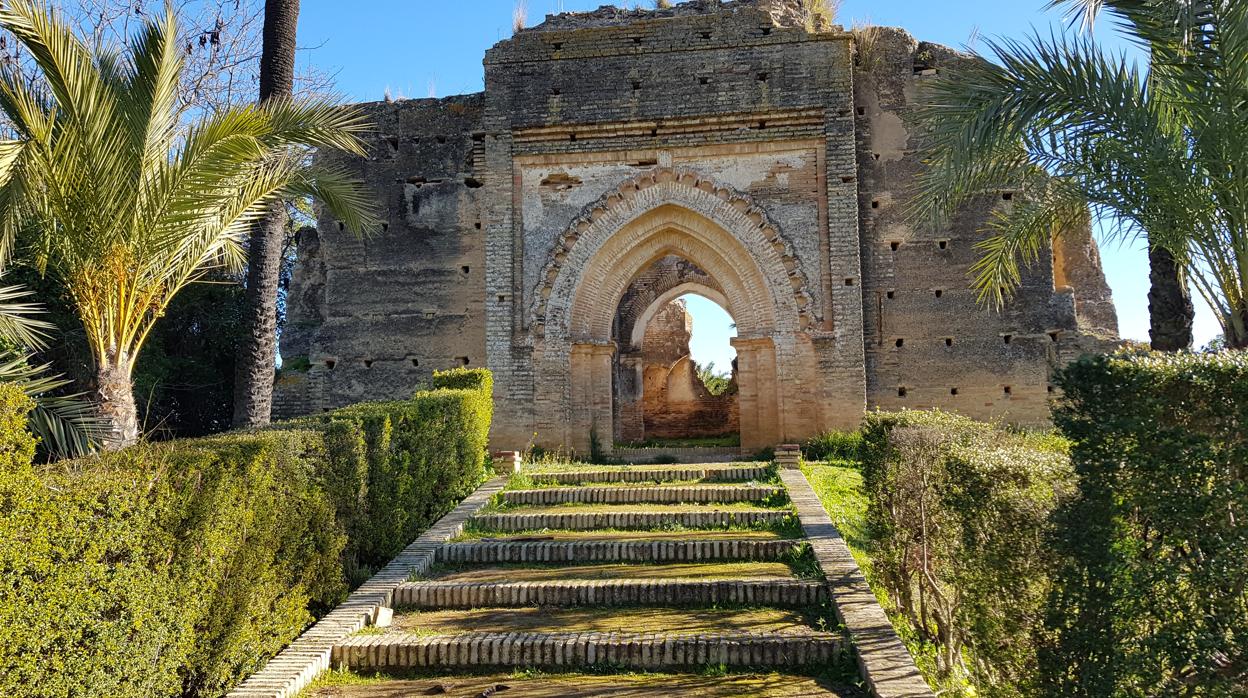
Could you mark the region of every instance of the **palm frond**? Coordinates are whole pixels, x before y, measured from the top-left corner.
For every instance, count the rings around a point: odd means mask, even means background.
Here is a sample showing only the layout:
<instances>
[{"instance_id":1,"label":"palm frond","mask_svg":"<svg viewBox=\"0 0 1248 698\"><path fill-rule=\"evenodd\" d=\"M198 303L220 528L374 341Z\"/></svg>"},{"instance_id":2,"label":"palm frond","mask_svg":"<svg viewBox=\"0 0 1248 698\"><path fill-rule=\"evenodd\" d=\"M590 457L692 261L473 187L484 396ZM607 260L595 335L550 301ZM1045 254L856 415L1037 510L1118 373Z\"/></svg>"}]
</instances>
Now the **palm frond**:
<instances>
[{"instance_id":1,"label":"palm frond","mask_svg":"<svg viewBox=\"0 0 1248 698\"><path fill-rule=\"evenodd\" d=\"M28 426L32 433L39 438L45 450L56 458L74 458L89 454L104 434L106 424L96 413L94 406L81 394L55 396L54 392L71 382L49 372L49 365L31 366L27 356L8 352L0 352L0 382L17 384L36 404L29 417Z\"/></svg>"}]
</instances>

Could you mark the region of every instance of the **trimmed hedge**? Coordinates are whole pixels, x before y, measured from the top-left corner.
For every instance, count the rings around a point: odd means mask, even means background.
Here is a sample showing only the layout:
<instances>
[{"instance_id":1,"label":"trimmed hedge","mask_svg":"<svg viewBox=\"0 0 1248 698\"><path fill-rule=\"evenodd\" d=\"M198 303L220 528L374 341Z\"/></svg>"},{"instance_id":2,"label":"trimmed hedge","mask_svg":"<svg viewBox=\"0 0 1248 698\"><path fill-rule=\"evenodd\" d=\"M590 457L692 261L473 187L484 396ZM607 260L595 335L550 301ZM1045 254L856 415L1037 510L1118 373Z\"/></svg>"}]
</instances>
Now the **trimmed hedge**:
<instances>
[{"instance_id":1,"label":"trimmed hedge","mask_svg":"<svg viewBox=\"0 0 1248 698\"><path fill-rule=\"evenodd\" d=\"M433 390L419 392L412 401L358 404L328 414L294 420L288 425L323 431L329 450L319 469L320 479L331 496L349 538L343 561L352 586L360 584L481 483L487 462L487 438L492 415L492 375L485 369L458 369L434 373Z\"/></svg>"},{"instance_id":2,"label":"trimmed hedge","mask_svg":"<svg viewBox=\"0 0 1248 698\"><path fill-rule=\"evenodd\" d=\"M296 636L316 615L335 605L366 566L382 563L482 481L490 411L489 372L457 372L435 377L435 389L418 393L409 401L360 405L256 432L142 446L41 472L30 465L28 438L19 427L28 405L0 388L0 454L15 454L0 467L0 653L0 696L220 696Z\"/></svg>"},{"instance_id":3,"label":"trimmed hedge","mask_svg":"<svg viewBox=\"0 0 1248 698\"><path fill-rule=\"evenodd\" d=\"M1047 543L1049 514L1074 488L1065 442L1047 435L1021 434L949 413L935 411L871 412L864 423L862 450L873 572L883 586L911 633L925 644L918 658L931 683L947 690L972 685L976 694L988 696L1028 695L1034 683L1037 663L1034 634L1041 625L1053 558Z\"/></svg>"},{"instance_id":4,"label":"trimmed hedge","mask_svg":"<svg viewBox=\"0 0 1248 698\"><path fill-rule=\"evenodd\" d=\"M1080 480L1077 497L1057 512L1056 548L1063 556L1048 622L1051 638L1042 655L1042 671L1048 695L1081 696L1136 695L1248 696L1248 352L1212 354L1124 354L1083 359L1064 370L1057 380L1065 395L1055 412L1055 424L1075 443L1071 456Z\"/></svg>"}]
</instances>

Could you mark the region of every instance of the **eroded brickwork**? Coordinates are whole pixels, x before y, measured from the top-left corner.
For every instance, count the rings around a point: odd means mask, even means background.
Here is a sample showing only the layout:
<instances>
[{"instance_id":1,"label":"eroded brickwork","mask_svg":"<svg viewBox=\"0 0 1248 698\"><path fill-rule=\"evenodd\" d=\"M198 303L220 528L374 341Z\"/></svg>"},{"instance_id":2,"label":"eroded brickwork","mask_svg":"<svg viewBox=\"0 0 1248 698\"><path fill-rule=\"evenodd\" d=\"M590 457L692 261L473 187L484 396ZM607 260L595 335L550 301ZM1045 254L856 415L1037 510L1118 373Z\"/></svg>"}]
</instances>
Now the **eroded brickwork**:
<instances>
[{"instance_id":1,"label":"eroded brickwork","mask_svg":"<svg viewBox=\"0 0 1248 698\"><path fill-rule=\"evenodd\" d=\"M1078 230L1027 272L1021 295L999 314L979 307L965 281L986 217L1016 194L1006 187L986 195L940 231L911 224L903 212L919 166L913 108L927 79L965 56L891 29L874 29L856 36L835 27L807 27L797 0L691 0L664 10L603 10L554 16L487 51L484 94L367 105L379 128L367 158L344 160L376 190L387 228L369 240L355 240L328 218L302 237L283 356L307 359L308 371L282 379L276 404L287 413L314 411L365 398L406 396L436 367L485 364L496 379L495 446L604 447L637 428L640 414L621 407L622 396L642 388L635 342L668 294L692 290L722 303L738 323L739 423L745 450L802 439L826 428L855 426L866 407L948 407L977 417L1000 416L1027 424L1046 420L1052 370L1083 351L1103 349L1116 332L1113 308L1090 234Z\"/></svg>"}]
</instances>

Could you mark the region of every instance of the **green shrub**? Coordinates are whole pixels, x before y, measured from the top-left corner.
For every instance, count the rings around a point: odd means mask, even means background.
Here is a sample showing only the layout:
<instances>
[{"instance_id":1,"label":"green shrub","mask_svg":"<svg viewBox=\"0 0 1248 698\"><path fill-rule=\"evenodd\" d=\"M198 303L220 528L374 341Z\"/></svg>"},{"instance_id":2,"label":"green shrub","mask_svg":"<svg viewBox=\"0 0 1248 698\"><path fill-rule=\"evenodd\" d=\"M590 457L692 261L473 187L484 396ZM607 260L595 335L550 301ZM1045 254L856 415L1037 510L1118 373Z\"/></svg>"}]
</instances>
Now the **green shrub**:
<instances>
[{"instance_id":1,"label":"green shrub","mask_svg":"<svg viewBox=\"0 0 1248 698\"><path fill-rule=\"evenodd\" d=\"M381 403L361 403L328 414L294 420L290 425L321 430L325 434L326 456L320 461L319 476L329 494L349 539L343 562L351 586L358 585L391 559L424 530L475 489L486 477L488 433L492 415L492 377L483 369L458 369L434 374L434 390L416 392L411 400Z\"/></svg>"},{"instance_id":2,"label":"green shrub","mask_svg":"<svg viewBox=\"0 0 1248 698\"><path fill-rule=\"evenodd\" d=\"M253 432L145 445L41 471L28 466L32 440L19 427L27 405L0 387L0 452L23 467L0 467L0 603L0 695L43 697L220 696L299 634L313 618L343 599L348 583L390 558L482 481L491 407L489 374L477 371L435 376L435 381L464 386L419 392L409 401L363 404Z\"/></svg>"},{"instance_id":3,"label":"green shrub","mask_svg":"<svg viewBox=\"0 0 1248 698\"><path fill-rule=\"evenodd\" d=\"M865 424L862 448L864 481L869 502L868 524L873 544L873 571L914 636L931 647L922 653L929 681L948 689L971 684L976 694L998 696L1027 695L1035 679L1037 658L1033 636L1042 619L1052 561L1047 542L1049 513L1072 488L1071 470L1061 440L1015 433L946 412L869 413Z\"/></svg>"},{"instance_id":4,"label":"green shrub","mask_svg":"<svg viewBox=\"0 0 1248 698\"><path fill-rule=\"evenodd\" d=\"M11 582L0 589L0 695L89 696L219 695L276 652L313 619L310 607L326 607L338 601L344 591L338 559L343 542L325 494L312 484L304 447L312 433L268 432L142 446L80 462L70 472L23 473L0 482L0 576Z\"/></svg>"},{"instance_id":5,"label":"green shrub","mask_svg":"<svg viewBox=\"0 0 1248 698\"><path fill-rule=\"evenodd\" d=\"M37 444L36 439L26 430L27 416L34 407L34 401L13 383L0 383L0 471L15 471L28 468L33 460Z\"/></svg>"},{"instance_id":6,"label":"green shrub","mask_svg":"<svg viewBox=\"0 0 1248 698\"><path fill-rule=\"evenodd\" d=\"M1057 379L1065 397L1055 411L1055 424L1074 444L1070 454L1080 481L1076 497L1054 514L1058 525L1055 546L1063 556L1047 622L1051 635L1041 659L1048 694L1071 696L1219 696L1248 695L1248 419L1248 353L1226 352L1211 355L1129 354L1084 359L1068 367Z\"/></svg>"},{"instance_id":7,"label":"green shrub","mask_svg":"<svg viewBox=\"0 0 1248 698\"><path fill-rule=\"evenodd\" d=\"M858 431L845 432L833 430L811 438L802 444L802 456L809 461L841 460L856 461L861 458L862 440L862 433Z\"/></svg>"}]
</instances>

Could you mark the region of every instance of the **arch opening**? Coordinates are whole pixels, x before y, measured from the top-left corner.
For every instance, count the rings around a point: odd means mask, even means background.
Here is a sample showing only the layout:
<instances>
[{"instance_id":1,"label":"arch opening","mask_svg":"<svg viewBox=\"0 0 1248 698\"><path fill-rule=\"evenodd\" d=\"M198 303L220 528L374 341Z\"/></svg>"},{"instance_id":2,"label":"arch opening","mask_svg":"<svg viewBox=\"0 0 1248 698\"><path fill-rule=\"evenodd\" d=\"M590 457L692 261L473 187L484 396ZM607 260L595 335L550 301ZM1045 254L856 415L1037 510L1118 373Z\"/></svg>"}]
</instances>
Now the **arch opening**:
<instances>
[{"instance_id":1,"label":"arch opening","mask_svg":"<svg viewBox=\"0 0 1248 698\"><path fill-rule=\"evenodd\" d=\"M622 297L616 310L612 339L618 348L613 365L613 434L616 445L739 447L740 443L739 386L732 340L737 328L718 283L696 264L673 254L657 260L636 276Z\"/></svg>"}]
</instances>

